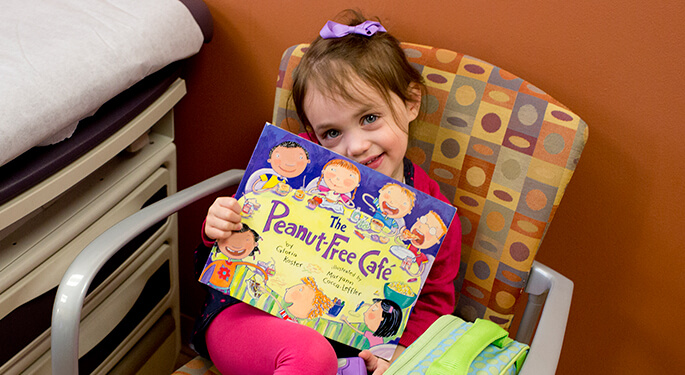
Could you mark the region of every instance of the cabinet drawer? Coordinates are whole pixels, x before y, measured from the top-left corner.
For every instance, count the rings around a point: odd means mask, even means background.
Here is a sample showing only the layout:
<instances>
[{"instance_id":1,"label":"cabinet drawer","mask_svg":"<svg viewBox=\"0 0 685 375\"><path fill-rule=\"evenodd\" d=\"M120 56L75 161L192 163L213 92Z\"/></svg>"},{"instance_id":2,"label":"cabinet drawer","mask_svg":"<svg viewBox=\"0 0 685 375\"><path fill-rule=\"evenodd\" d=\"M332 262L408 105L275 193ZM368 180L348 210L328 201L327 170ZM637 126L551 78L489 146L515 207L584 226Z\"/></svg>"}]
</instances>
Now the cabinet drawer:
<instances>
[{"instance_id":1,"label":"cabinet drawer","mask_svg":"<svg viewBox=\"0 0 685 375\"><path fill-rule=\"evenodd\" d=\"M169 195L175 192L175 146L169 143L155 142L134 155L122 154L106 164L91 175L50 203L31 213L25 218L0 232L0 293L2 293L25 276L27 272L39 266L43 261L57 252L101 218L162 166L168 171L169 175L166 183ZM125 216L115 217L110 215L109 220L122 220Z\"/></svg>"},{"instance_id":2,"label":"cabinet drawer","mask_svg":"<svg viewBox=\"0 0 685 375\"><path fill-rule=\"evenodd\" d=\"M163 335L163 339L156 337L156 341L165 342L170 340L176 352L180 346L180 337L178 329L178 291L176 272L176 248L169 245L170 238L156 249L149 248L141 254L146 261L110 293L95 307L91 301L88 312L82 316L79 339L79 372L84 374L97 373L107 373L128 357L135 355L136 351L145 349L148 357L154 353L157 348L141 345L145 337ZM49 374L52 366L49 348L27 369L27 373ZM162 319L167 314L173 321ZM165 321L162 328L157 327L161 321Z\"/></svg>"},{"instance_id":3,"label":"cabinet drawer","mask_svg":"<svg viewBox=\"0 0 685 375\"><path fill-rule=\"evenodd\" d=\"M180 350L180 343L176 335L179 329L171 311L167 310L164 314L145 335L126 355L108 374L113 375L127 375L131 374L146 375L170 374L174 371L177 357Z\"/></svg>"},{"instance_id":4,"label":"cabinet drawer","mask_svg":"<svg viewBox=\"0 0 685 375\"><path fill-rule=\"evenodd\" d=\"M49 347L49 330L52 306L57 287L66 269L80 251L96 237L113 224L139 210L143 207L167 196L169 188L170 174L166 168L158 168L134 190L59 250L34 268L24 270L24 276L0 295L0 334L7 340L0 340L0 372L7 368L23 368ZM138 249L148 247L154 242L164 241L160 237L162 233L167 232L174 235L167 241L176 247L176 225L175 216L159 223L133 240L105 265L95 278L85 302L83 312L84 316L96 305L100 303L129 276L146 260ZM49 247L53 244L47 239L33 246L39 251L44 247ZM31 317L30 324L25 321L26 317ZM174 271L176 261L174 256Z\"/></svg>"}]
</instances>

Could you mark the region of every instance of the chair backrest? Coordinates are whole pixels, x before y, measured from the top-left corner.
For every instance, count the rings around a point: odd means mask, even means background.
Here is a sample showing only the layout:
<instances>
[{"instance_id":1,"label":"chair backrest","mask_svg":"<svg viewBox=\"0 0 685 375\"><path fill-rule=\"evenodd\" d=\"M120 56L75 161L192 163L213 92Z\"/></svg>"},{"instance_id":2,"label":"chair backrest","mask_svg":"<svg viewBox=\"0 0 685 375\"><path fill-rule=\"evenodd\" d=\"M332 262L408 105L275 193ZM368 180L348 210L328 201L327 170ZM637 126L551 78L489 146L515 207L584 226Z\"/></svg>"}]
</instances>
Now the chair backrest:
<instances>
[{"instance_id":1,"label":"chair backrest","mask_svg":"<svg viewBox=\"0 0 685 375\"><path fill-rule=\"evenodd\" d=\"M426 171L439 183L442 193L457 206L463 233L462 254L459 277L455 282L458 298L455 314L465 319L486 318L508 328L512 322L515 304L522 292L537 251L573 173L588 136L588 126L575 114L532 84L484 61L448 50L413 44L401 43L409 60L423 75L427 89L418 123L411 127L407 157ZM306 50L306 43L286 49L281 62L272 123L294 132L304 131L289 98L293 71Z\"/></svg>"}]
</instances>

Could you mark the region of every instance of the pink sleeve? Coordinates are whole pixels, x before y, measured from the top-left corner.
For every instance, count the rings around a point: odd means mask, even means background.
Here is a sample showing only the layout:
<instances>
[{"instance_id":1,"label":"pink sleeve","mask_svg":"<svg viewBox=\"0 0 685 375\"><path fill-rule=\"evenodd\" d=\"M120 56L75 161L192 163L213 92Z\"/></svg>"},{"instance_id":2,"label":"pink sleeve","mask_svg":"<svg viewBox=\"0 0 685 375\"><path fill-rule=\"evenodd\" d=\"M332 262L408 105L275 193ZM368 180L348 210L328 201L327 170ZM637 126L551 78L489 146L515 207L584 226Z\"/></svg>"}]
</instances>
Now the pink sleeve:
<instances>
[{"instance_id":1,"label":"pink sleeve","mask_svg":"<svg viewBox=\"0 0 685 375\"><path fill-rule=\"evenodd\" d=\"M205 221L203 221L201 233L201 237L204 245L206 247L213 247L215 240L208 238L205 233L206 218Z\"/></svg>"},{"instance_id":2,"label":"pink sleeve","mask_svg":"<svg viewBox=\"0 0 685 375\"><path fill-rule=\"evenodd\" d=\"M450 226L419 297L410 316L405 330L399 341L400 345L407 346L414 342L431 324L441 316L453 313L455 306L455 296L454 281L458 275L461 250L461 224L459 219L456 215ZM449 203L447 199L440 193L438 184L433 180L419 167L415 165L415 187L420 190Z\"/></svg>"}]
</instances>

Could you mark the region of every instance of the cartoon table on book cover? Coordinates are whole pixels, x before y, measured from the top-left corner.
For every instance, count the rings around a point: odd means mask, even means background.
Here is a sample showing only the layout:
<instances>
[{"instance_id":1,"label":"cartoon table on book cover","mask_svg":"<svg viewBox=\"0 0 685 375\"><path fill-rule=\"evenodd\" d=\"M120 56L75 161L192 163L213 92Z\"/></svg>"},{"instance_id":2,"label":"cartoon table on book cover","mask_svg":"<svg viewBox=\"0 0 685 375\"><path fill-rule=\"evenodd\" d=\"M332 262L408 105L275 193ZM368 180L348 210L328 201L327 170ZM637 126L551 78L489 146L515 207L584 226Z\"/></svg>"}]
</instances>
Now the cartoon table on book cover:
<instances>
[{"instance_id":1,"label":"cartoon table on book cover","mask_svg":"<svg viewBox=\"0 0 685 375\"><path fill-rule=\"evenodd\" d=\"M278 317L312 327L327 337L359 349L369 349L377 355L388 358L392 355L444 236L456 212L454 207L275 126L266 124L236 195L242 205L243 229L223 242L215 243L200 280L204 283Z\"/></svg>"}]
</instances>

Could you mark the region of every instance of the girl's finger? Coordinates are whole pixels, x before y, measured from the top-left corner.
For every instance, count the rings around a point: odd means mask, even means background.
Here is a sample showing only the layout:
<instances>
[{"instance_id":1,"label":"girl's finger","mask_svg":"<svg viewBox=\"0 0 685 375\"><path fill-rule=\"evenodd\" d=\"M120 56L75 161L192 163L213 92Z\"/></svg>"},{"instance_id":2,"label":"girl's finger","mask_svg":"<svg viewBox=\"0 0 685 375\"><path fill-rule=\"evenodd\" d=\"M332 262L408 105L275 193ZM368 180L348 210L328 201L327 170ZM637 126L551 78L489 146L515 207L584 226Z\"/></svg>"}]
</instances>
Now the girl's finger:
<instances>
[{"instance_id":1,"label":"girl's finger","mask_svg":"<svg viewBox=\"0 0 685 375\"><path fill-rule=\"evenodd\" d=\"M215 200L215 204L216 204L220 206L231 210L235 212L239 212L241 208L239 203L235 198L231 197L220 197Z\"/></svg>"}]
</instances>

